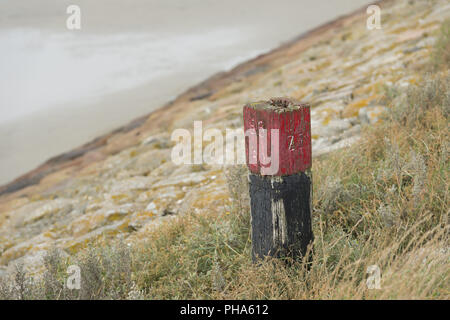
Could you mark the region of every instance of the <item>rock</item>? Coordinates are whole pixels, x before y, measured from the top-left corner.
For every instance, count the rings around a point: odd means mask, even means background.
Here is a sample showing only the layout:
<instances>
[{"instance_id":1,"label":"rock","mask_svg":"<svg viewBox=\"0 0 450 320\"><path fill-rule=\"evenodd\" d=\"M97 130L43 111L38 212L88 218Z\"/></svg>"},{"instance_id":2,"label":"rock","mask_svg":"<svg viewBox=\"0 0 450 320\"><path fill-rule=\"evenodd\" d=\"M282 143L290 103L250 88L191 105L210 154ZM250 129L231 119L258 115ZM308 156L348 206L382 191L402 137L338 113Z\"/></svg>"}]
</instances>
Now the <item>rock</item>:
<instances>
[{"instance_id":1,"label":"rock","mask_svg":"<svg viewBox=\"0 0 450 320\"><path fill-rule=\"evenodd\" d=\"M150 188L154 184L155 179L151 177L140 176L136 176L128 179L120 180L114 180L110 181L106 188L108 188L111 195L117 195L124 194L132 190L146 190Z\"/></svg>"},{"instance_id":2,"label":"rock","mask_svg":"<svg viewBox=\"0 0 450 320\"><path fill-rule=\"evenodd\" d=\"M204 174L197 172L192 172L194 173L183 174L179 176L171 176L167 179L163 179L153 185L153 188L157 188L174 185L181 186L190 186L198 184L206 180L206 178Z\"/></svg>"},{"instance_id":3,"label":"rock","mask_svg":"<svg viewBox=\"0 0 450 320\"><path fill-rule=\"evenodd\" d=\"M0 281L5 278L6 278L8 274L7 271L6 267L0 266Z\"/></svg>"},{"instance_id":4,"label":"rock","mask_svg":"<svg viewBox=\"0 0 450 320\"><path fill-rule=\"evenodd\" d=\"M172 143L168 137L164 134L165 135L150 136L144 139L141 143L143 145L147 146L151 146L158 149L165 149L169 148L172 144Z\"/></svg>"},{"instance_id":5,"label":"rock","mask_svg":"<svg viewBox=\"0 0 450 320\"><path fill-rule=\"evenodd\" d=\"M156 206L154 202L150 202L152 203L149 203L147 207L146 206L145 210L150 212L156 210Z\"/></svg>"},{"instance_id":6,"label":"rock","mask_svg":"<svg viewBox=\"0 0 450 320\"><path fill-rule=\"evenodd\" d=\"M43 217L51 215L59 211L66 212L70 212L72 209L75 201L67 199L56 199L54 200L44 200L30 203L19 209L11 213L12 221L13 223L18 224L25 225L36 221L43 218Z\"/></svg>"},{"instance_id":7,"label":"rock","mask_svg":"<svg viewBox=\"0 0 450 320\"><path fill-rule=\"evenodd\" d=\"M102 237L114 237L124 232L128 232L128 221L123 219L109 225L98 228L81 236L65 238L58 239L55 243L56 245L65 249L70 253L74 253L78 251L87 247L91 243L97 240Z\"/></svg>"},{"instance_id":8,"label":"rock","mask_svg":"<svg viewBox=\"0 0 450 320\"><path fill-rule=\"evenodd\" d=\"M12 260L17 259L24 255L24 254L33 252L41 250L45 250L51 247L52 244L56 235L51 232L45 232L33 237L31 237L25 240L19 241L14 245L5 250L2 254L0 258L0 263L5 263Z\"/></svg>"},{"instance_id":9,"label":"rock","mask_svg":"<svg viewBox=\"0 0 450 320\"><path fill-rule=\"evenodd\" d=\"M318 157L328 153L342 148L351 146L353 144L357 143L361 137L359 136L352 136L352 137L340 140L340 141L334 144L321 148L315 152L315 156Z\"/></svg>"},{"instance_id":10,"label":"rock","mask_svg":"<svg viewBox=\"0 0 450 320\"><path fill-rule=\"evenodd\" d=\"M347 119L332 119L327 124L319 123L321 122L312 121L312 135L317 135L321 137L326 137L331 138L350 128L351 126L351 122Z\"/></svg>"},{"instance_id":11,"label":"rock","mask_svg":"<svg viewBox=\"0 0 450 320\"><path fill-rule=\"evenodd\" d=\"M121 205L117 205L113 202L109 201L105 201L92 208L96 210L88 211L88 212L72 221L67 227L68 232L74 237L78 237L86 234L96 229L124 219L126 217L141 209L141 207L137 204L128 203Z\"/></svg>"},{"instance_id":12,"label":"rock","mask_svg":"<svg viewBox=\"0 0 450 320\"><path fill-rule=\"evenodd\" d=\"M375 106L371 107L364 107L359 110L358 117L362 124L372 124L377 123L380 119L383 113L384 113L388 110L386 107L382 106Z\"/></svg>"}]
</instances>

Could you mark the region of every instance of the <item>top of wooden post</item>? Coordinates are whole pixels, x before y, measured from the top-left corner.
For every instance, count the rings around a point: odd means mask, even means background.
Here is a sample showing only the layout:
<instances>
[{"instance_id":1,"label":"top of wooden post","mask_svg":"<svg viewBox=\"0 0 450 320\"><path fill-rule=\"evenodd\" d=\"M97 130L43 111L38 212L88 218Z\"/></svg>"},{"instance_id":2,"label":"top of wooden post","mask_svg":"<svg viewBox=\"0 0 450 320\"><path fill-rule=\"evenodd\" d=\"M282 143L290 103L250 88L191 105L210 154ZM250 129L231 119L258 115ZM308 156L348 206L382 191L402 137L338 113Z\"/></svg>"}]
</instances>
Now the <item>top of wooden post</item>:
<instances>
[{"instance_id":1,"label":"top of wooden post","mask_svg":"<svg viewBox=\"0 0 450 320\"><path fill-rule=\"evenodd\" d=\"M270 110L277 113L294 111L302 108L309 107L308 103L301 102L291 98L283 97L272 98L267 101L260 101L248 104L244 107L261 110Z\"/></svg>"},{"instance_id":2,"label":"top of wooden post","mask_svg":"<svg viewBox=\"0 0 450 320\"><path fill-rule=\"evenodd\" d=\"M246 154L247 164L251 172L266 175L280 176L294 174L305 171L311 167L312 158L311 151L311 133L310 106L308 103L300 102L290 98L273 98L267 101L262 101L246 104L243 111L244 115L244 129L246 133Z\"/></svg>"}]
</instances>

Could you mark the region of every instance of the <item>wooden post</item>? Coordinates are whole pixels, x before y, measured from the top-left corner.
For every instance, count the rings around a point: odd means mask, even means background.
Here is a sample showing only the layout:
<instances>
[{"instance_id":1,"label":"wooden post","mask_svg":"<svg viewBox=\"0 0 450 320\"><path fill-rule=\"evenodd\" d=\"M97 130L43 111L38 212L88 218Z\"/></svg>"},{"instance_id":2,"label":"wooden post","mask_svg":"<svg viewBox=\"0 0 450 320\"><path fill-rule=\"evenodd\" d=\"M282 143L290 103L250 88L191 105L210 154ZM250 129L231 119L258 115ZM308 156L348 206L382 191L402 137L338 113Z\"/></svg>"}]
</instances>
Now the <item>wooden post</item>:
<instances>
[{"instance_id":1,"label":"wooden post","mask_svg":"<svg viewBox=\"0 0 450 320\"><path fill-rule=\"evenodd\" d=\"M311 150L311 138L310 105L287 98L274 98L268 101L263 101L244 105L244 128L246 136L246 158L249 171L249 179L252 237L252 256L254 261L265 256L284 257L301 257L305 255L308 246L313 240L311 217L312 183L311 166L312 159Z\"/></svg>"}]
</instances>

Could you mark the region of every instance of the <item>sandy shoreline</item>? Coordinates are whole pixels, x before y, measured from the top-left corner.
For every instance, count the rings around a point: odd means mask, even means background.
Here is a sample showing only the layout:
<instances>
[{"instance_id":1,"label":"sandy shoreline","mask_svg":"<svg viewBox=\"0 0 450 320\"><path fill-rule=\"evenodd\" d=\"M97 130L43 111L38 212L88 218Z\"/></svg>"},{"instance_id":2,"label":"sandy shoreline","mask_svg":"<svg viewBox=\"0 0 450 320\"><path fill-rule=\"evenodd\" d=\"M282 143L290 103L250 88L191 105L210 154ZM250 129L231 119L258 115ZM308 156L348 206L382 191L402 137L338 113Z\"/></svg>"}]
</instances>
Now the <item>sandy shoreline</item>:
<instances>
[{"instance_id":1,"label":"sandy shoreline","mask_svg":"<svg viewBox=\"0 0 450 320\"><path fill-rule=\"evenodd\" d=\"M45 110L36 112L0 125L0 161L3 168L0 175L0 184L5 183L35 167L51 157L74 148L130 121L162 106L192 85L223 69L215 62L203 68L194 68L176 76L169 75L158 78L158 87L151 80L135 86L102 96L94 101L84 100L70 102L54 106ZM235 51L231 50L228 56L218 56L221 60L232 59L233 54L241 55L241 61L289 39L352 8L358 8L368 1L345 1L333 8L325 3L317 8L317 12L308 14L306 20L296 24L289 22L289 15L298 16L298 12L289 13L280 6L280 11L273 11L273 6L257 1L250 1L238 13L227 10L218 2L210 1L208 8L197 2L191 7L180 5L177 10L169 6L158 7L159 13L152 9L150 15L142 13L142 8L155 9L156 1L132 1L127 10L121 14L120 2L108 2L108 17L102 10L102 2L85 10L86 22L84 33L109 34L125 29L131 32L155 32L155 26L163 26L165 32L172 33L189 32L202 32L206 24L214 24L219 27L228 24L239 25L246 17L249 30L260 27L258 20L267 21L272 16L288 15L276 23L276 32L257 37L248 41L248 47ZM10 3L2 3L0 7L5 18L0 20L0 30L7 30L19 27L38 28L45 32L62 32L65 25L66 14L54 6L54 1L42 1L36 6L17 1ZM206 13L212 8L213 12L226 10L222 18L214 20L214 16ZM88 6L88 2L80 1L82 9ZM187 18L181 23L174 23L182 17ZM168 16L167 21L160 20L163 15ZM152 25L148 24L148 19L154 19ZM62 6L70 2L62 1ZM252 46L258 48L251 51ZM259 7L259 12L253 12ZM201 16L205 19L195 19ZM278 35L283 33L283 39Z\"/></svg>"}]
</instances>

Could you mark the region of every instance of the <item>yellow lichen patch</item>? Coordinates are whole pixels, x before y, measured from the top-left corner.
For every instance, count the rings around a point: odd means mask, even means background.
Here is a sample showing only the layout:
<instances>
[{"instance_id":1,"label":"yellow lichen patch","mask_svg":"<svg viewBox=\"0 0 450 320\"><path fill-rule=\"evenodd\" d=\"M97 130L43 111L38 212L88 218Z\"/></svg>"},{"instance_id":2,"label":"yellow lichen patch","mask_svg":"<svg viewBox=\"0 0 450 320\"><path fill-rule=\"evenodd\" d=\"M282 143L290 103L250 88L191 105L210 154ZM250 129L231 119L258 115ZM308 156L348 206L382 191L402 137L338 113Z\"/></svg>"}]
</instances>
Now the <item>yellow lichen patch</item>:
<instances>
[{"instance_id":1,"label":"yellow lichen patch","mask_svg":"<svg viewBox=\"0 0 450 320\"><path fill-rule=\"evenodd\" d=\"M384 80L382 81L372 82L366 86L362 86L358 88L353 91L353 95L356 97L367 95L373 95L377 93L380 93L386 81L392 81L392 79L390 78L384 78Z\"/></svg>"},{"instance_id":2,"label":"yellow lichen patch","mask_svg":"<svg viewBox=\"0 0 450 320\"><path fill-rule=\"evenodd\" d=\"M117 195L112 195L111 198L113 201L117 202L123 199L128 198L128 195L124 194L119 194Z\"/></svg>"},{"instance_id":3,"label":"yellow lichen patch","mask_svg":"<svg viewBox=\"0 0 450 320\"><path fill-rule=\"evenodd\" d=\"M137 218L142 217L148 217L152 218L156 216L154 212L155 211L141 211L136 214L136 216Z\"/></svg>"},{"instance_id":4,"label":"yellow lichen patch","mask_svg":"<svg viewBox=\"0 0 450 320\"><path fill-rule=\"evenodd\" d=\"M295 99L299 100L303 99L306 95L307 94L307 90L306 88L302 88L292 93L291 96Z\"/></svg>"},{"instance_id":5,"label":"yellow lichen patch","mask_svg":"<svg viewBox=\"0 0 450 320\"><path fill-rule=\"evenodd\" d=\"M120 220L124 218L124 214L117 212L115 213L114 213L107 215L106 220L106 222L112 222Z\"/></svg>"},{"instance_id":6,"label":"yellow lichen patch","mask_svg":"<svg viewBox=\"0 0 450 320\"><path fill-rule=\"evenodd\" d=\"M2 252L7 250L9 248L13 246L14 244L11 240L5 237L1 236L0 239L0 257L2 253Z\"/></svg>"},{"instance_id":7,"label":"yellow lichen patch","mask_svg":"<svg viewBox=\"0 0 450 320\"><path fill-rule=\"evenodd\" d=\"M137 151L136 150L132 150L129 155L131 158L135 157L137 155Z\"/></svg>"},{"instance_id":8,"label":"yellow lichen patch","mask_svg":"<svg viewBox=\"0 0 450 320\"><path fill-rule=\"evenodd\" d=\"M48 231L46 232L45 232L42 234L44 237L51 238L53 239L55 236L52 232Z\"/></svg>"},{"instance_id":9,"label":"yellow lichen patch","mask_svg":"<svg viewBox=\"0 0 450 320\"><path fill-rule=\"evenodd\" d=\"M329 115L326 115L324 119L322 120L322 124L324 125L328 125L328 124L331 120L331 115L327 114Z\"/></svg>"},{"instance_id":10,"label":"yellow lichen patch","mask_svg":"<svg viewBox=\"0 0 450 320\"><path fill-rule=\"evenodd\" d=\"M316 72L328 67L331 65L331 61L329 60L327 60L323 62L314 66L312 71Z\"/></svg>"},{"instance_id":11,"label":"yellow lichen patch","mask_svg":"<svg viewBox=\"0 0 450 320\"><path fill-rule=\"evenodd\" d=\"M328 108L324 108L318 112L319 117L322 118L321 124L322 123L323 125L327 125L333 118L337 116L338 113L337 112L335 109L326 107Z\"/></svg>"},{"instance_id":12,"label":"yellow lichen patch","mask_svg":"<svg viewBox=\"0 0 450 320\"><path fill-rule=\"evenodd\" d=\"M83 235L89 232L94 229L102 223L105 219L105 215L103 214L91 213L92 214L87 214L80 217L71 223L68 227L74 237L82 236Z\"/></svg>"},{"instance_id":13,"label":"yellow lichen patch","mask_svg":"<svg viewBox=\"0 0 450 320\"><path fill-rule=\"evenodd\" d=\"M361 52L365 53L366 52L374 48L374 47L371 43L370 45L364 46L361 50Z\"/></svg>"},{"instance_id":14,"label":"yellow lichen patch","mask_svg":"<svg viewBox=\"0 0 450 320\"><path fill-rule=\"evenodd\" d=\"M312 136L311 134L311 138L315 140L319 138L320 136L317 134L313 134Z\"/></svg>"},{"instance_id":15,"label":"yellow lichen patch","mask_svg":"<svg viewBox=\"0 0 450 320\"><path fill-rule=\"evenodd\" d=\"M111 238L115 236L120 233L124 233L124 232L128 233L128 226L129 222L128 219L123 219L125 220L121 223L112 227L107 227L101 228L90 233L84 236L77 239L68 241L64 246L64 247L69 253L74 254L80 250L86 248L89 244L93 243L102 239Z\"/></svg>"},{"instance_id":16,"label":"yellow lichen patch","mask_svg":"<svg viewBox=\"0 0 450 320\"><path fill-rule=\"evenodd\" d=\"M371 123L377 123L382 121L381 115L386 111L386 108L382 106L378 106L367 112L367 116L368 116Z\"/></svg>"},{"instance_id":17,"label":"yellow lichen patch","mask_svg":"<svg viewBox=\"0 0 450 320\"><path fill-rule=\"evenodd\" d=\"M353 34L350 30L349 32L347 32L343 34L342 33L341 40L343 41L352 40L353 38Z\"/></svg>"},{"instance_id":18,"label":"yellow lichen patch","mask_svg":"<svg viewBox=\"0 0 450 320\"><path fill-rule=\"evenodd\" d=\"M408 80L409 83L413 85L417 83L417 79L416 78L412 78Z\"/></svg>"},{"instance_id":19,"label":"yellow lichen patch","mask_svg":"<svg viewBox=\"0 0 450 320\"><path fill-rule=\"evenodd\" d=\"M35 194L30 197L30 201L36 202L37 201L45 200L45 197L40 194Z\"/></svg>"},{"instance_id":20,"label":"yellow lichen patch","mask_svg":"<svg viewBox=\"0 0 450 320\"><path fill-rule=\"evenodd\" d=\"M405 32L405 31L409 31L413 29L414 29L415 26L413 25L404 25L399 27L398 27L391 30L389 33L395 34L399 34Z\"/></svg>"},{"instance_id":21,"label":"yellow lichen patch","mask_svg":"<svg viewBox=\"0 0 450 320\"><path fill-rule=\"evenodd\" d=\"M28 244L24 245L20 245L14 246L8 249L3 252L0 258L0 263L2 264L6 264L10 261L18 258L24 255L32 248L32 244Z\"/></svg>"},{"instance_id":22,"label":"yellow lichen patch","mask_svg":"<svg viewBox=\"0 0 450 320\"><path fill-rule=\"evenodd\" d=\"M56 235L50 232L45 232L39 235L20 243L15 244L14 246L10 246L5 250L3 252L0 259L0 264L7 264L11 261L15 260L21 257L35 253L44 250L49 250L53 246L54 242L51 241L56 238ZM39 267L34 265L31 267Z\"/></svg>"},{"instance_id":23,"label":"yellow lichen patch","mask_svg":"<svg viewBox=\"0 0 450 320\"><path fill-rule=\"evenodd\" d=\"M81 241L73 241L68 244L65 248L70 254L74 254L80 250L86 248L90 241L88 240L90 239L84 239Z\"/></svg>"},{"instance_id":24,"label":"yellow lichen patch","mask_svg":"<svg viewBox=\"0 0 450 320\"><path fill-rule=\"evenodd\" d=\"M303 87L304 87L310 84L311 83L311 79L308 77L303 78L301 81L300 81L296 83L298 85L296 86Z\"/></svg>"},{"instance_id":25,"label":"yellow lichen patch","mask_svg":"<svg viewBox=\"0 0 450 320\"><path fill-rule=\"evenodd\" d=\"M159 220L160 216L158 216L154 211L150 211L146 210L144 211L140 211L138 212L130 218L129 229L129 230L134 231L136 230L136 226L143 226L148 223L155 220Z\"/></svg>"},{"instance_id":26,"label":"yellow lichen patch","mask_svg":"<svg viewBox=\"0 0 450 320\"><path fill-rule=\"evenodd\" d=\"M357 116L360 109L368 105L369 103L377 98L377 95L373 95L369 97L368 98L362 99L350 104L345 107L342 113L342 117L345 118L353 117Z\"/></svg>"}]
</instances>

